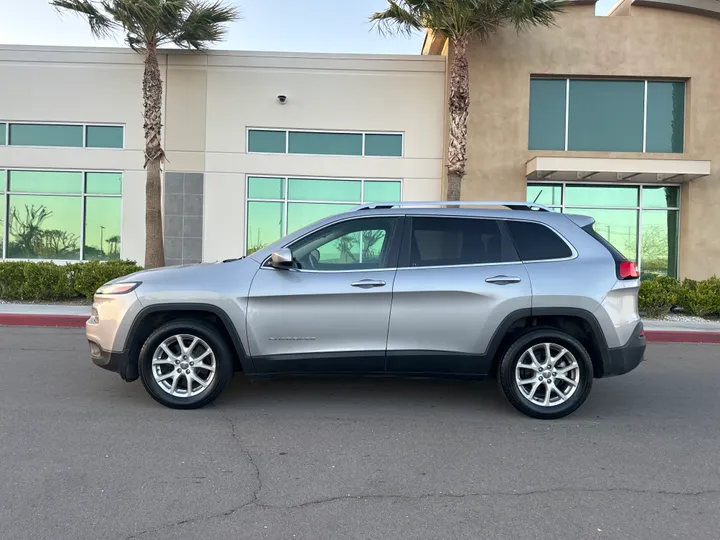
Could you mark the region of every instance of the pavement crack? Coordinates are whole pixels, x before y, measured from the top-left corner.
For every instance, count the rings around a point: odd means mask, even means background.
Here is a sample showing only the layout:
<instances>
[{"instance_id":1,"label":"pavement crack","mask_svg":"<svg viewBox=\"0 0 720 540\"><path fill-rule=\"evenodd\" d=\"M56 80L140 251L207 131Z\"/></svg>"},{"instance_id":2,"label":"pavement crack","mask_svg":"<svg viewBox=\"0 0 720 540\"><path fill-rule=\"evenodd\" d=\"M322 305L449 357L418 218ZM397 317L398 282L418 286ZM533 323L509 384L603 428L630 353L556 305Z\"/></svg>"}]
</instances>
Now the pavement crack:
<instances>
[{"instance_id":1,"label":"pavement crack","mask_svg":"<svg viewBox=\"0 0 720 540\"><path fill-rule=\"evenodd\" d=\"M228 415L223 412L223 417L227 420L230 425L231 431L231 435L241 453L242 453L250 464L253 470L255 487L254 487L251 500L238 507L236 510L249 505L258 504L260 494L263 488L261 473L260 469L254 457L248 448L243 443L238 434L237 426L234 420Z\"/></svg>"}]
</instances>

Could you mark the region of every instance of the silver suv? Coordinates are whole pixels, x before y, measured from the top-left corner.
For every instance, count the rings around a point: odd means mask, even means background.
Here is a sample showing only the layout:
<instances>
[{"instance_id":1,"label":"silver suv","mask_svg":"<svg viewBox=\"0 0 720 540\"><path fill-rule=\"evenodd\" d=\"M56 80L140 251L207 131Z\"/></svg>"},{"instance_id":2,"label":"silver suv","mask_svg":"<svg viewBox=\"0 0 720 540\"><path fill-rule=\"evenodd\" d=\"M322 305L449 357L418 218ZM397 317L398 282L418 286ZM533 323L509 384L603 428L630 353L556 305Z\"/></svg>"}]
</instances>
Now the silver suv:
<instances>
[{"instance_id":1,"label":"silver suv","mask_svg":"<svg viewBox=\"0 0 720 540\"><path fill-rule=\"evenodd\" d=\"M152 398L171 408L199 408L217 398L237 370L252 378L307 374L351 374L480 379L495 376L506 397L516 409L535 418L558 418L571 413L586 400L594 379L628 373L644 359L646 341L638 310L639 277L636 267L593 230L593 218L557 213L531 202L461 202L371 203L320 221L246 257L215 263L147 270L111 282L98 289L86 331L93 362L131 382L139 377Z\"/></svg>"}]
</instances>

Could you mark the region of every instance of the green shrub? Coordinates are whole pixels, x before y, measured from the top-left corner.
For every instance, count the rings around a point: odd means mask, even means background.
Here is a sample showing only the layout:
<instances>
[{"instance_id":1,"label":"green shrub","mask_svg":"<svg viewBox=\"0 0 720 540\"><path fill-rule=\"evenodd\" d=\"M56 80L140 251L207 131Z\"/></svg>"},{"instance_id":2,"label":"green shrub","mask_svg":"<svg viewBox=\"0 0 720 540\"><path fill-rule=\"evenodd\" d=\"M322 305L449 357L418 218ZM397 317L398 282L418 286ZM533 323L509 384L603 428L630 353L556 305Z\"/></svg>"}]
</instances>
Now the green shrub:
<instances>
[{"instance_id":1,"label":"green shrub","mask_svg":"<svg viewBox=\"0 0 720 540\"><path fill-rule=\"evenodd\" d=\"M112 261L106 262L90 261L85 263L79 263L75 265L75 270L74 289L84 297L91 299L98 288L109 281L142 270L134 261Z\"/></svg>"},{"instance_id":2,"label":"green shrub","mask_svg":"<svg viewBox=\"0 0 720 540\"><path fill-rule=\"evenodd\" d=\"M678 304L686 314L703 317L720 315L720 279L714 276L706 280L700 281L691 280L687 279L683 281L678 297Z\"/></svg>"},{"instance_id":3,"label":"green shrub","mask_svg":"<svg viewBox=\"0 0 720 540\"><path fill-rule=\"evenodd\" d=\"M49 302L83 297L91 299L98 288L105 283L112 280L142 270L135 262L122 260L105 262L93 261L80 263L56 264L49 262L0 261L0 298L6 300L45 301Z\"/></svg>"},{"instance_id":4,"label":"green shrub","mask_svg":"<svg viewBox=\"0 0 720 540\"><path fill-rule=\"evenodd\" d=\"M672 307L679 307L685 314L703 317L714 316L720 316L720 278L714 276L705 280L699 281L686 279L681 282L673 278L665 277L660 277L643 280L641 284L639 296L639 308L641 313L646 316L654 317L666 315Z\"/></svg>"},{"instance_id":5,"label":"green shrub","mask_svg":"<svg viewBox=\"0 0 720 540\"><path fill-rule=\"evenodd\" d=\"M656 277L654 278L646 279L642 281L639 293L639 309L642 314L651 317L661 317L668 314L670 310L673 306L677 305L681 286L679 281L670 277Z\"/></svg>"},{"instance_id":6,"label":"green shrub","mask_svg":"<svg viewBox=\"0 0 720 540\"><path fill-rule=\"evenodd\" d=\"M24 269L24 279L22 287L22 298L26 300L64 300L72 298L76 295L71 283L73 265L57 265L51 262L39 262L35 263L26 263Z\"/></svg>"}]
</instances>

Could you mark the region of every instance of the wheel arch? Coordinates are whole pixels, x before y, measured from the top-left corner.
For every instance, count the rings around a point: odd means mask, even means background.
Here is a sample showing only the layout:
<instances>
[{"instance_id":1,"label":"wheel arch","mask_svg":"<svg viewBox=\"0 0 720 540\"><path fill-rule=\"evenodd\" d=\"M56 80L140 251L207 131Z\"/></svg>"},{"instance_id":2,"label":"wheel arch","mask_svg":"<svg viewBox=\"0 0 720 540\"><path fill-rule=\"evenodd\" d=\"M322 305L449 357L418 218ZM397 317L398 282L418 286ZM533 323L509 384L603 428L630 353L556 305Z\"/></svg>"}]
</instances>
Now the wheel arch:
<instances>
[{"instance_id":1,"label":"wheel arch","mask_svg":"<svg viewBox=\"0 0 720 540\"><path fill-rule=\"evenodd\" d=\"M223 309L211 304L193 303L172 303L170 304L156 304L144 307L134 320L127 335L124 348L128 353L128 362L124 378L127 382L135 380L139 377L139 369L138 362L140 350L144 342L157 327L173 320L192 318L202 320L215 326L224 336L235 353L234 361L236 370L247 372L251 371L250 361L239 335L229 316Z\"/></svg>"},{"instance_id":2,"label":"wheel arch","mask_svg":"<svg viewBox=\"0 0 720 540\"><path fill-rule=\"evenodd\" d=\"M593 376L600 379L603 375L608 356L608 346L599 322L593 314L585 309L575 308L529 308L518 310L507 316L498 327L493 336L486 354L492 359L491 374L496 375L499 364L510 345L522 335L535 329L543 327L548 327L559 330L571 335L580 341L590 355L593 366Z\"/></svg>"}]
</instances>

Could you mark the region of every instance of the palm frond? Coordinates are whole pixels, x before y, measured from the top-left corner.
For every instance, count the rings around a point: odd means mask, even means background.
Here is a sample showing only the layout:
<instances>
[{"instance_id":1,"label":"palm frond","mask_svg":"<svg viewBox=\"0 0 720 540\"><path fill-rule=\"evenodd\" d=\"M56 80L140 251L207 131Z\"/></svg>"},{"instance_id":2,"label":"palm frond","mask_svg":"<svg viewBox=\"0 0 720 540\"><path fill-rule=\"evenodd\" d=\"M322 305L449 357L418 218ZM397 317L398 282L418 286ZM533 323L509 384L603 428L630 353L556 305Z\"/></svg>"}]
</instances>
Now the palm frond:
<instances>
[{"instance_id":1,"label":"palm frond","mask_svg":"<svg viewBox=\"0 0 720 540\"><path fill-rule=\"evenodd\" d=\"M551 26L555 24L555 15L563 12L567 4L567 0L517 0L509 11L509 18L515 27L517 31L523 31L535 26Z\"/></svg>"},{"instance_id":2,"label":"palm frond","mask_svg":"<svg viewBox=\"0 0 720 540\"><path fill-rule=\"evenodd\" d=\"M87 18L92 34L99 38L103 38L111 36L118 27L118 23L101 10L102 4L88 0L53 0L49 3L60 12L72 12L78 15Z\"/></svg>"},{"instance_id":3,"label":"palm frond","mask_svg":"<svg viewBox=\"0 0 720 540\"><path fill-rule=\"evenodd\" d=\"M384 35L396 33L411 35L416 31L422 29L424 25L422 14L422 8L425 3L417 0L408 0L402 1L402 5L394 0L388 0L390 6L384 11L374 13L369 19L373 26L377 29L380 34Z\"/></svg>"},{"instance_id":4,"label":"palm frond","mask_svg":"<svg viewBox=\"0 0 720 540\"><path fill-rule=\"evenodd\" d=\"M239 10L233 6L228 6L219 1L210 2L204 1L192 0L187 3L185 16L177 27L176 32L170 38L172 42L181 47L202 50L210 43L221 40L226 34L227 24L240 18Z\"/></svg>"}]
</instances>

